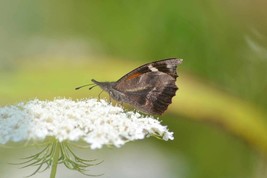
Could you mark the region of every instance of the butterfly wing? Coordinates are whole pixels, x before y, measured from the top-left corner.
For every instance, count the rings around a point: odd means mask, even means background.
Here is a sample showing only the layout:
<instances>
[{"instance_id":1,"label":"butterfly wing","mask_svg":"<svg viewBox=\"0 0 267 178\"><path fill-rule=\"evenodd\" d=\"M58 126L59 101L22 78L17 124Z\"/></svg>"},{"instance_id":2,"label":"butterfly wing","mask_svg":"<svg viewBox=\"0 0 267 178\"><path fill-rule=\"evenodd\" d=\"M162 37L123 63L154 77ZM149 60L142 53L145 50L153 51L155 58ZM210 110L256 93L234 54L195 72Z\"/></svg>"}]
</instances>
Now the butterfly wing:
<instances>
[{"instance_id":1,"label":"butterfly wing","mask_svg":"<svg viewBox=\"0 0 267 178\"><path fill-rule=\"evenodd\" d=\"M118 84L122 82L120 81L127 81L136 78L145 73L154 71L159 70L157 71L163 72L176 78L178 77L176 70L178 64L181 64L183 60L182 59L172 58L167 58L169 59L165 59L157 61L150 63L145 64L133 70L122 77L117 81Z\"/></svg>"},{"instance_id":2,"label":"butterfly wing","mask_svg":"<svg viewBox=\"0 0 267 178\"><path fill-rule=\"evenodd\" d=\"M149 63L141 66L135 69L124 76L115 83L114 89L124 93L125 97L123 102L131 104L137 108L137 109L150 114L162 114L166 110L168 106L171 102L173 96L178 88L175 83L176 79L178 76L176 71L177 65L183 61L180 59L172 58Z\"/></svg>"}]
</instances>

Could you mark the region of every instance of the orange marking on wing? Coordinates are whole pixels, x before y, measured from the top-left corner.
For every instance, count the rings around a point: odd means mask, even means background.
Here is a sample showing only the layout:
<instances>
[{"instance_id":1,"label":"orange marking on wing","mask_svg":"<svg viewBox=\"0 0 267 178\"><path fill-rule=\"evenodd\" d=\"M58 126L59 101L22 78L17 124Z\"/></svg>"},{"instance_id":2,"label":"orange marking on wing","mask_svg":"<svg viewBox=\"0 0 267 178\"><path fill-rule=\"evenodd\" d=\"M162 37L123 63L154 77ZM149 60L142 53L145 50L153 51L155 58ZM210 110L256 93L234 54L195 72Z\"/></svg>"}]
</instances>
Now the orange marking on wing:
<instances>
[{"instance_id":1,"label":"orange marking on wing","mask_svg":"<svg viewBox=\"0 0 267 178\"><path fill-rule=\"evenodd\" d=\"M143 74L141 73L136 73L134 74L129 76L127 79L128 80L135 78Z\"/></svg>"}]
</instances>

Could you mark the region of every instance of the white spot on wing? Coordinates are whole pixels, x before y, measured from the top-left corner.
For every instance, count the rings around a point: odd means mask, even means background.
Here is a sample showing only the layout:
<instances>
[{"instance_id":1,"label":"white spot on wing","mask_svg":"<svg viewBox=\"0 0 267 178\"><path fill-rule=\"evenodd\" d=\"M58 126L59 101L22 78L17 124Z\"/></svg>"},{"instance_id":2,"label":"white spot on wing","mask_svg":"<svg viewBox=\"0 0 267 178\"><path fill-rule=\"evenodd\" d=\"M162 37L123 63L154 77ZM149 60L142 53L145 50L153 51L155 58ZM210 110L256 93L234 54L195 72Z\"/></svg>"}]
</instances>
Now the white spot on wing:
<instances>
[{"instance_id":1,"label":"white spot on wing","mask_svg":"<svg viewBox=\"0 0 267 178\"><path fill-rule=\"evenodd\" d=\"M149 66L148 64L148 68L153 72L157 72L158 70L158 69L154 67L150 64Z\"/></svg>"},{"instance_id":2,"label":"white spot on wing","mask_svg":"<svg viewBox=\"0 0 267 178\"><path fill-rule=\"evenodd\" d=\"M171 69L172 67L173 69L173 65L171 64L167 64L167 68Z\"/></svg>"}]
</instances>

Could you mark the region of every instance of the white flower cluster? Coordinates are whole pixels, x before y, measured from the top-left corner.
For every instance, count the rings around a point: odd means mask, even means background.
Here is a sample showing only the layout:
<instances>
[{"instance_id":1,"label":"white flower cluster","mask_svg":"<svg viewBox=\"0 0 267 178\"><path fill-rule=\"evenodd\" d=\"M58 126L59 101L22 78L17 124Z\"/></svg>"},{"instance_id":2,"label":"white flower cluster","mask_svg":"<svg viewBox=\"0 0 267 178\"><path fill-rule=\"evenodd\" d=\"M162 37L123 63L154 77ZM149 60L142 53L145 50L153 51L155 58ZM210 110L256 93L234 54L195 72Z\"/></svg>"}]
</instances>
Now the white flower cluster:
<instances>
[{"instance_id":1,"label":"white flower cluster","mask_svg":"<svg viewBox=\"0 0 267 178\"><path fill-rule=\"evenodd\" d=\"M126 112L120 107L111 105L104 100L99 101L95 99L80 100L74 101L70 99L55 99L52 101L42 101L35 99L28 102L10 106L0 107L0 144L4 144L8 142L18 142L28 140L42 140L50 136L62 141L66 140L73 141L83 140L89 144L92 149L100 148L104 145L112 145L119 147L126 143L126 142L145 138L149 136L155 136L163 138L165 140L173 140L173 133L168 131L167 126L162 126L158 120L148 116L144 116L136 112Z\"/></svg>"}]
</instances>

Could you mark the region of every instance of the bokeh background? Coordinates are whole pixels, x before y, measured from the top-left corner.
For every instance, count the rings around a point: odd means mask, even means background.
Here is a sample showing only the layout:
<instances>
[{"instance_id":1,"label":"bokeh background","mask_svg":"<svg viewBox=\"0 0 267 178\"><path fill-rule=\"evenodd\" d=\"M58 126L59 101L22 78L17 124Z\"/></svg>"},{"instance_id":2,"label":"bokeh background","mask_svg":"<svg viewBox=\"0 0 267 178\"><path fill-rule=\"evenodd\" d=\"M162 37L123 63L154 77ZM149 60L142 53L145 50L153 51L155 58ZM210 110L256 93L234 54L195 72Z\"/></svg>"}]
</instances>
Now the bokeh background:
<instances>
[{"instance_id":1,"label":"bokeh background","mask_svg":"<svg viewBox=\"0 0 267 178\"><path fill-rule=\"evenodd\" d=\"M267 178L267 93L267 0L234 0L230 1L208 0L189 1L181 0L111 1L84 0L50 1L19 0L7 1L0 0L0 106L7 105L36 98L43 99L52 99L56 97L78 98L97 97L101 89L96 88L90 92L86 89L75 91L75 87L89 82L92 78L102 81L114 81L141 64L157 60L172 57L184 58L184 63L178 67L179 77L177 81L179 90L167 112L159 119L174 132L175 140L166 142L152 138L127 144L121 148L106 148L99 150L77 149L77 153L87 158L96 158L105 162L92 168L90 173L94 174L105 173L102 177L131 178L141 177L152 178ZM0 149L1 178L22 177L30 174L34 169L19 169L8 164L39 150L41 147L31 147L7 148L3 145ZM60 166L57 177L87 177L77 172L67 170L64 166ZM34 177L49 177L49 171L35 175ZM104 94L100 97L108 97Z\"/></svg>"}]
</instances>

